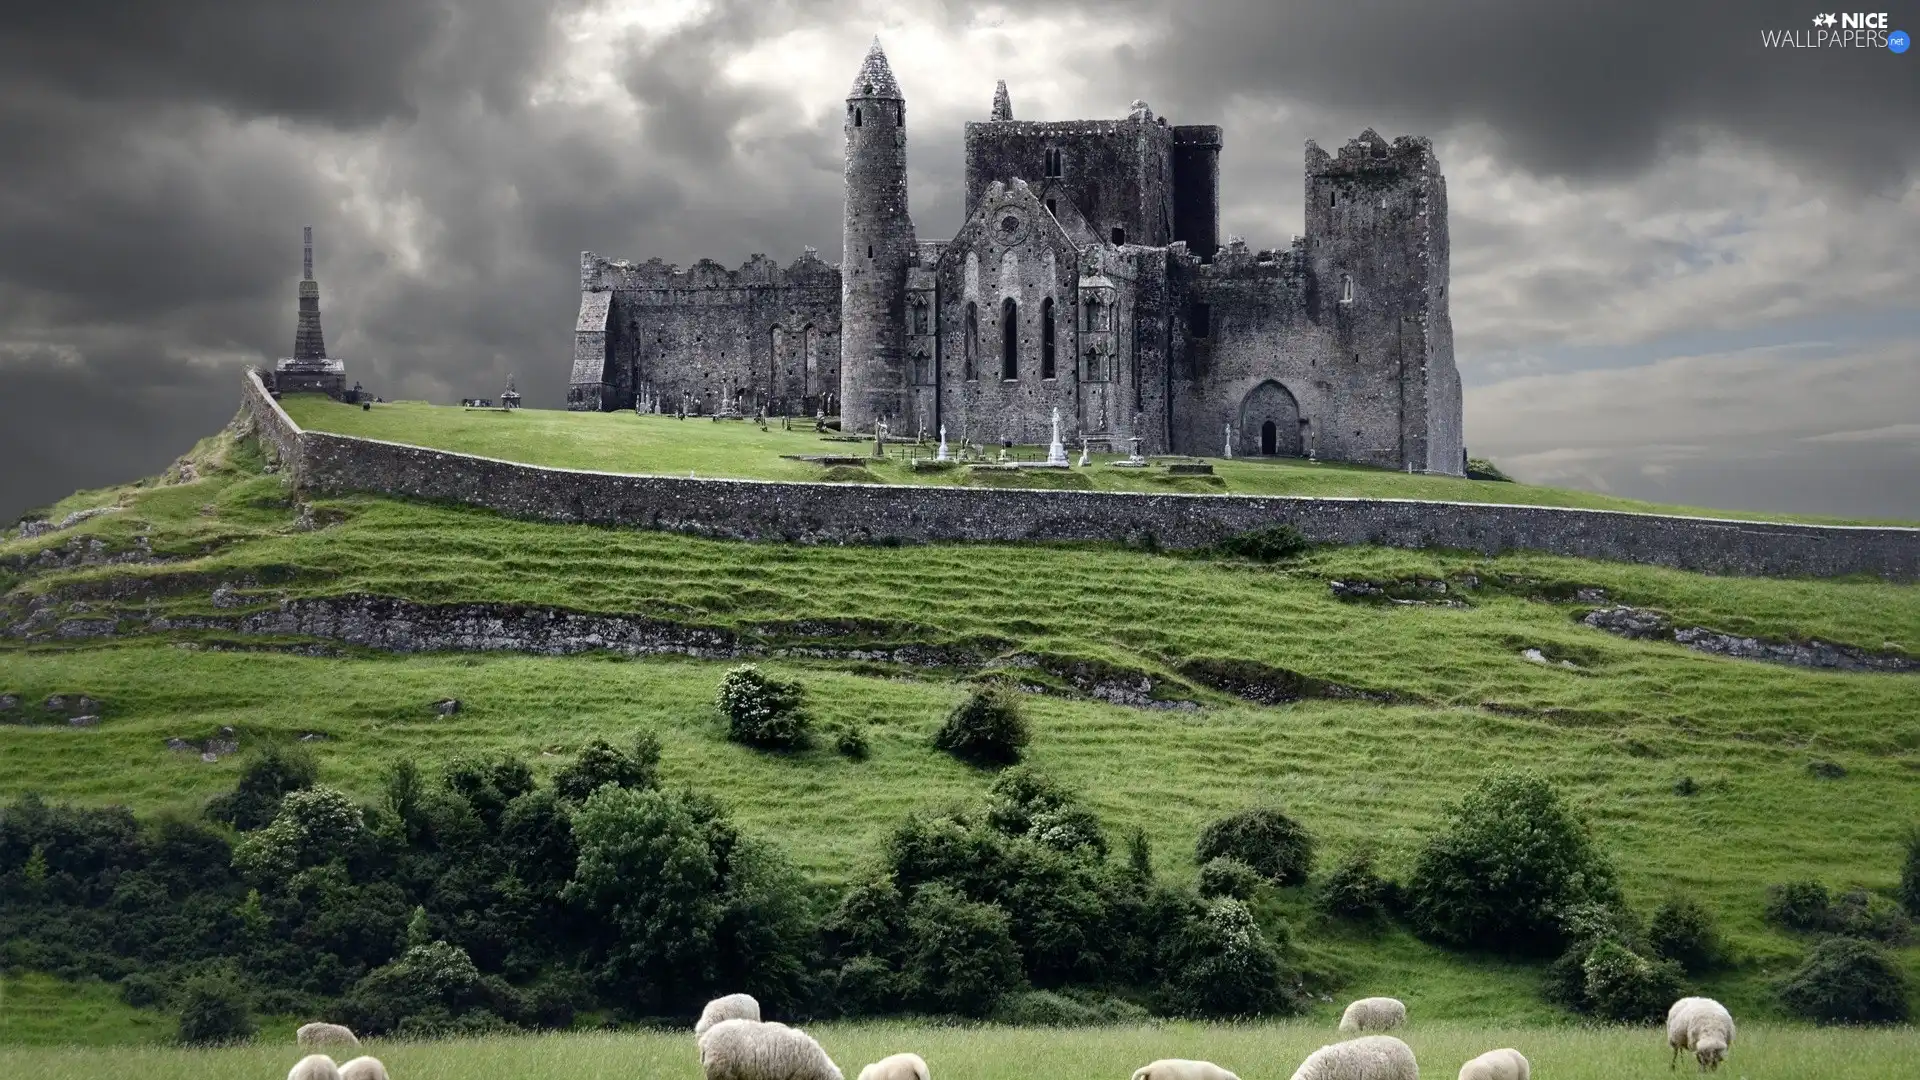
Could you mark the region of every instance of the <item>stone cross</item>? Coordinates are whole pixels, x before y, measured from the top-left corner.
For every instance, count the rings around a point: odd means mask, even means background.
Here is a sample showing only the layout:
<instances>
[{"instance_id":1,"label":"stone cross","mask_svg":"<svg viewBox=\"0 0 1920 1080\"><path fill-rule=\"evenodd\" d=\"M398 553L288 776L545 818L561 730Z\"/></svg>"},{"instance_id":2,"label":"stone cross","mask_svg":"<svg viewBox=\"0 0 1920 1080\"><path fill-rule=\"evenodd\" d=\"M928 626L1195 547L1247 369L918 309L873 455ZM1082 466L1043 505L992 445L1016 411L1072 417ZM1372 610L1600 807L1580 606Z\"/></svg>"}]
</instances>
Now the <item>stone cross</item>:
<instances>
[{"instance_id":1,"label":"stone cross","mask_svg":"<svg viewBox=\"0 0 1920 1080\"><path fill-rule=\"evenodd\" d=\"M1233 457L1232 447L1233 437L1233 430L1231 424L1227 424L1225 430L1225 450L1224 457L1230 459Z\"/></svg>"},{"instance_id":2,"label":"stone cross","mask_svg":"<svg viewBox=\"0 0 1920 1080\"><path fill-rule=\"evenodd\" d=\"M939 441L935 461L947 461L951 459L947 441L946 429L943 423L939 428Z\"/></svg>"},{"instance_id":3,"label":"stone cross","mask_svg":"<svg viewBox=\"0 0 1920 1080\"><path fill-rule=\"evenodd\" d=\"M1051 421L1052 427L1047 462L1051 465L1066 465L1068 461L1064 446L1061 441L1060 428L1060 419L1058 407L1053 407L1051 414Z\"/></svg>"}]
</instances>

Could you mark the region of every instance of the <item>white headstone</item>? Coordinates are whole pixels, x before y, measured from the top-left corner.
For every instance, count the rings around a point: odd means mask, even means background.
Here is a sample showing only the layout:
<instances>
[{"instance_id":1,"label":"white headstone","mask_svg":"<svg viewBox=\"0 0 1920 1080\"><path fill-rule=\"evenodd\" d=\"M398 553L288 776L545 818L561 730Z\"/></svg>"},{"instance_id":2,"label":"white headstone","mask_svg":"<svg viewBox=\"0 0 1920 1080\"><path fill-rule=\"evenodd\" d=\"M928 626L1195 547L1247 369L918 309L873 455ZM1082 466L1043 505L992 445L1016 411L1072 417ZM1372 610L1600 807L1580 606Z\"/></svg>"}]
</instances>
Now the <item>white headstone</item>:
<instances>
[{"instance_id":1,"label":"white headstone","mask_svg":"<svg viewBox=\"0 0 1920 1080\"><path fill-rule=\"evenodd\" d=\"M1233 437L1233 431L1232 427L1229 423L1225 429L1225 450L1224 457L1230 459L1233 457L1232 447Z\"/></svg>"},{"instance_id":2,"label":"white headstone","mask_svg":"<svg viewBox=\"0 0 1920 1080\"><path fill-rule=\"evenodd\" d=\"M1089 440L1083 435L1082 453L1078 463L1081 467L1090 466Z\"/></svg>"},{"instance_id":3,"label":"white headstone","mask_svg":"<svg viewBox=\"0 0 1920 1080\"><path fill-rule=\"evenodd\" d=\"M1129 438L1130 448L1129 462L1137 464L1144 463L1144 458L1141 452L1141 447L1142 439L1136 435Z\"/></svg>"},{"instance_id":4,"label":"white headstone","mask_svg":"<svg viewBox=\"0 0 1920 1080\"><path fill-rule=\"evenodd\" d=\"M1055 406L1052 410L1051 416L1052 428L1047 461L1051 465L1067 465L1068 461L1065 449L1061 441L1059 409Z\"/></svg>"},{"instance_id":5,"label":"white headstone","mask_svg":"<svg viewBox=\"0 0 1920 1080\"><path fill-rule=\"evenodd\" d=\"M947 461L951 459L947 441L945 424L939 426L939 443L936 454L936 461Z\"/></svg>"}]
</instances>

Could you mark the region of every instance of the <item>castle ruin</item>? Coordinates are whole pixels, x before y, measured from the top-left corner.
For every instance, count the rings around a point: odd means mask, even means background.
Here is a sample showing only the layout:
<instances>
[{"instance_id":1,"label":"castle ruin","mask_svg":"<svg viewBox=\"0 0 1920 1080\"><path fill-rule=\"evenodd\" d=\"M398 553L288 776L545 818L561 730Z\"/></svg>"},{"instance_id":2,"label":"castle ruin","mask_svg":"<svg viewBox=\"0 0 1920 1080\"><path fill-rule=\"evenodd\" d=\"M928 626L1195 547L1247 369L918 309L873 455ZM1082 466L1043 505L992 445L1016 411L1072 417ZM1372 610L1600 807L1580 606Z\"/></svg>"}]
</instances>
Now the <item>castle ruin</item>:
<instances>
[{"instance_id":1,"label":"castle ruin","mask_svg":"<svg viewBox=\"0 0 1920 1080\"><path fill-rule=\"evenodd\" d=\"M759 254L735 271L706 259L685 271L656 259L636 265L583 252L569 409L840 415L844 431L934 432L943 426L960 443L1044 443L1057 407L1073 441L1115 448L1136 436L1146 452L1218 455L1250 456L1299 455L1456 476L1464 471L1461 401L1447 301L1448 243L1445 183L1428 139L1363 133L1331 156L1309 141L1305 158L1306 231L1285 250L1252 250L1238 238L1219 244L1219 126L1173 126L1137 101L1123 120L1017 121L1004 82L997 87L989 120L965 124L965 222L951 241L918 240L908 208L906 100L876 38L846 97L843 244L838 266L809 250L785 268Z\"/></svg>"}]
</instances>

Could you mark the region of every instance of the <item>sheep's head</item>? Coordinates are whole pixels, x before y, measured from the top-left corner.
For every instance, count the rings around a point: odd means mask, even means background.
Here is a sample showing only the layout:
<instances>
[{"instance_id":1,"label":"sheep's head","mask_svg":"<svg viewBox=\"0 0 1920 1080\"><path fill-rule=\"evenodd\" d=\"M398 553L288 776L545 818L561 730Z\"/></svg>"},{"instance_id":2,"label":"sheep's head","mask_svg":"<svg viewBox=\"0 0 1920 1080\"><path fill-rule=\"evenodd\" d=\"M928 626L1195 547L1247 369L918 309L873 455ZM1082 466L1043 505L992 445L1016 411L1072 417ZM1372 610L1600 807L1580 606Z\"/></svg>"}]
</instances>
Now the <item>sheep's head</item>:
<instances>
[{"instance_id":1,"label":"sheep's head","mask_svg":"<svg viewBox=\"0 0 1920 1080\"><path fill-rule=\"evenodd\" d=\"M1716 1038L1709 1038L1701 1041L1696 1047L1696 1057L1701 1071L1705 1072L1716 1071L1724 1057L1727 1048L1726 1041Z\"/></svg>"}]
</instances>

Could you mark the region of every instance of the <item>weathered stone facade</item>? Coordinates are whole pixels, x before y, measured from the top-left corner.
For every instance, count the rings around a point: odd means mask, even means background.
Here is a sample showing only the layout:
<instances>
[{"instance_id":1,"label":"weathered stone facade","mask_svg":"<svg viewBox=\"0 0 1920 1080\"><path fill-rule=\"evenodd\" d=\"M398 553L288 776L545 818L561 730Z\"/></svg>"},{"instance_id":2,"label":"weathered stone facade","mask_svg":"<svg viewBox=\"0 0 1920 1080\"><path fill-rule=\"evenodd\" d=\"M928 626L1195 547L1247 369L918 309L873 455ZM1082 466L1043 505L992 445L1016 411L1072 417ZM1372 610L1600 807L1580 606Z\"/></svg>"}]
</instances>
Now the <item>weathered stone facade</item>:
<instances>
[{"instance_id":1,"label":"weathered stone facade","mask_svg":"<svg viewBox=\"0 0 1920 1080\"><path fill-rule=\"evenodd\" d=\"M1238 238L1219 245L1219 126L1173 126L1137 101L1123 120L1016 121L1004 82L996 87L990 120L965 125L966 222L950 242L917 241L907 204L905 98L876 40L846 98L843 242L832 309L778 297L757 304L734 299L748 268L733 275L649 264L651 276L681 283L640 289L621 280L642 271L585 254L570 403L573 409L631 408L648 385L673 386L655 408L674 412L680 386L693 386L692 411L791 410L795 388L777 352L802 321L835 327L840 415L849 432L886 422L895 433L947 431L963 443L1044 443L1057 407L1073 443L1086 436L1119 451L1136 435L1145 451L1222 455L1231 429L1235 456L1298 455L1457 475L1465 471L1460 399L1446 292L1449 263L1445 183L1427 139L1385 140L1369 130L1331 156L1308 142L1305 161L1306 233L1285 250L1254 251ZM832 402L803 392L804 412Z\"/></svg>"},{"instance_id":2,"label":"weathered stone facade","mask_svg":"<svg viewBox=\"0 0 1920 1080\"><path fill-rule=\"evenodd\" d=\"M780 482L627 475L550 468L297 428L249 371L243 400L300 489L321 493L358 492L461 503L527 519L647 528L727 539L822 543L996 541L1141 541L1150 534L1159 547L1191 549L1255 528L1287 523L1315 542L1460 549L1492 554L1522 550L1663 566L1715 574L1824 577L1864 574L1907 582L1920 578L1920 528L1803 525L1547 507L1383 499L1163 494Z\"/></svg>"}]
</instances>

